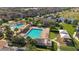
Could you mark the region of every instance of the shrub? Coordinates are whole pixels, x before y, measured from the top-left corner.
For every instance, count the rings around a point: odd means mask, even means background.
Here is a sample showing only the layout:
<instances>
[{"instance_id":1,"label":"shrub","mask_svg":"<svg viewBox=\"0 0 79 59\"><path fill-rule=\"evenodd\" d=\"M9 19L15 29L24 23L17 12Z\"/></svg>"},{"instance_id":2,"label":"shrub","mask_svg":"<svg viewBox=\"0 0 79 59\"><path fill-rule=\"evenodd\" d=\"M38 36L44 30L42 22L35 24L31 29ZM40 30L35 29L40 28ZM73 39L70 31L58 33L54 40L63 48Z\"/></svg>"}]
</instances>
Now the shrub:
<instances>
[{"instance_id":1,"label":"shrub","mask_svg":"<svg viewBox=\"0 0 79 59\"><path fill-rule=\"evenodd\" d=\"M52 41L52 45L51 50L53 51L57 51L57 43L53 42Z\"/></svg>"},{"instance_id":2,"label":"shrub","mask_svg":"<svg viewBox=\"0 0 79 59\"><path fill-rule=\"evenodd\" d=\"M16 37L18 36L14 37L14 40L12 40L12 44L15 46L21 47L25 46L26 43L25 38L21 37Z\"/></svg>"}]
</instances>

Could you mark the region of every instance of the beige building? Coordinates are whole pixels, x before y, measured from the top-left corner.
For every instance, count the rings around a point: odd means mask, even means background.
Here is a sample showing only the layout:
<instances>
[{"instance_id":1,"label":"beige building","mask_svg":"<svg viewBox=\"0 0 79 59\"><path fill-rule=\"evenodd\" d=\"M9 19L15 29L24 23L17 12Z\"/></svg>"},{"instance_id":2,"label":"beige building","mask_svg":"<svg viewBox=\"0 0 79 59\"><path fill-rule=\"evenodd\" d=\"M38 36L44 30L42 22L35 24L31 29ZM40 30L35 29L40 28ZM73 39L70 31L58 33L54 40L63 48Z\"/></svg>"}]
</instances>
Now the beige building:
<instances>
[{"instance_id":1,"label":"beige building","mask_svg":"<svg viewBox=\"0 0 79 59\"><path fill-rule=\"evenodd\" d=\"M67 31L65 30L59 30L59 34L58 38L57 38L59 43L62 45L63 44L64 45L68 45L72 44L71 38Z\"/></svg>"}]
</instances>

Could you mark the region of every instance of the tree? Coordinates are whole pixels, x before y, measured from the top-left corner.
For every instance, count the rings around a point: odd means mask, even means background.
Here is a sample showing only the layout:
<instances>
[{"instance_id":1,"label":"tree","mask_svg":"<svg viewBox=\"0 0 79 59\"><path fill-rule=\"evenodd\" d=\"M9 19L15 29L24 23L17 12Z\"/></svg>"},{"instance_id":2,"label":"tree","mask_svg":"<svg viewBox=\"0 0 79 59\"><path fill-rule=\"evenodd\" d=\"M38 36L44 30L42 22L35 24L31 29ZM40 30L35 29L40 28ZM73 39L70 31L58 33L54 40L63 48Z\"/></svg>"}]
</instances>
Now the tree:
<instances>
[{"instance_id":1,"label":"tree","mask_svg":"<svg viewBox=\"0 0 79 59\"><path fill-rule=\"evenodd\" d=\"M5 26L5 31L10 31L11 30L9 26Z\"/></svg>"},{"instance_id":2,"label":"tree","mask_svg":"<svg viewBox=\"0 0 79 59\"><path fill-rule=\"evenodd\" d=\"M36 43L36 41L30 37L29 36L25 39L27 39L27 45L29 49L30 50L31 50L35 47Z\"/></svg>"},{"instance_id":3,"label":"tree","mask_svg":"<svg viewBox=\"0 0 79 59\"><path fill-rule=\"evenodd\" d=\"M0 23L1 26L3 24L3 20L1 20Z\"/></svg>"},{"instance_id":4,"label":"tree","mask_svg":"<svg viewBox=\"0 0 79 59\"><path fill-rule=\"evenodd\" d=\"M57 13L56 18L59 18L60 16L60 14L58 14Z\"/></svg>"},{"instance_id":5,"label":"tree","mask_svg":"<svg viewBox=\"0 0 79 59\"><path fill-rule=\"evenodd\" d=\"M67 19L63 21L66 23L69 21Z\"/></svg>"},{"instance_id":6,"label":"tree","mask_svg":"<svg viewBox=\"0 0 79 59\"><path fill-rule=\"evenodd\" d=\"M63 29L63 26L61 24L60 29Z\"/></svg>"},{"instance_id":7,"label":"tree","mask_svg":"<svg viewBox=\"0 0 79 59\"><path fill-rule=\"evenodd\" d=\"M57 27L59 27L60 26L58 22L56 22L55 25Z\"/></svg>"},{"instance_id":8,"label":"tree","mask_svg":"<svg viewBox=\"0 0 79 59\"><path fill-rule=\"evenodd\" d=\"M12 40L14 32L12 31L8 31L4 34L6 34L6 39L11 40Z\"/></svg>"},{"instance_id":9,"label":"tree","mask_svg":"<svg viewBox=\"0 0 79 59\"><path fill-rule=\"evenodd\" d=\"M52 45L51 50L53 51L57 51L57 44L56 43L52 41Z\"/></svg>"},{"instance_id":10,"label":"tree","mask_svg":"<svg viewBox=\"0 0 79 59\"><path fill-rule=\"evenodd\" d=\"M32 39L32 38L28 36L26 39L28 39L26 40L30 42Z\"/></svg>"},{"instance_id":11,"label":"tree","mask_svg":"<svg viewBox=\"0 0 79 59\"><path fill-rule=\"evenodd\" d=\"M1 40L4 36L4 35L1 31L0 33L0 38Z\"/></svg>"},{"instance_id":12,"label":"tree","mask_svg":"<svg viewBox=\"0 0 79 59\"><path fill-rule=\"evenodd\" d=\"M12 31L11 30L8 26L4 26L6 27L5 31L6 39L11 41L13 38L13 36L14 32Z\"/></svg>"},{"instance_id":13,"label":"tree","mask_svg":"<svg viewBox=\"0 0 79 59\"><path fill-rule=\"evenodd\" d=\"M72 21L70 20L69 19L68 24L71 24Z\"/></svg>"},{"instance_id":14,"label":"tree","mask_svg":"<svg viewBox=\"0 0 79 59\"><path fill-rule=\"evenodd\" d=\"M20 47L24 47L26 45L26 41L24 37L14 36L13 40L11 41L14 46Z\"/></svg>"},{"instance_id":15,"label":"tree","mask_svg":"<svg viewBox=\"0 0 79 59\"><path fill-rule=\"evenodd\" d=\"M33 21L33 26L37 26L37 22L35 21Z\"/></svg>"},{"instance_id":16,"label":"tree","mask_svg":"<svg viewBox=\"0 0 79 59\"><path fill-rule=\"evenodd\" d=\"M4 20L3 18L3 22L6 23L9 21L5 19Z\"/></svg>"},{"instance_id":17,"label":"tree","mask_svg":"<svg viewBox=\"0 0 79 59\"><path fill-rule=\"evenodd\" d=\"M16 33L18 30L18 28L15 28Z\"/></svg>"},{"instance_id":18,"label":"tree","mask_svg":"<svg viewBox=\"0 0 79 59\"><path fill-rule=\"evenodd\" d=\"M76 20L74 20L73 23L73 25L78 25L78 21Z\"/></svg>"}]
</instances>

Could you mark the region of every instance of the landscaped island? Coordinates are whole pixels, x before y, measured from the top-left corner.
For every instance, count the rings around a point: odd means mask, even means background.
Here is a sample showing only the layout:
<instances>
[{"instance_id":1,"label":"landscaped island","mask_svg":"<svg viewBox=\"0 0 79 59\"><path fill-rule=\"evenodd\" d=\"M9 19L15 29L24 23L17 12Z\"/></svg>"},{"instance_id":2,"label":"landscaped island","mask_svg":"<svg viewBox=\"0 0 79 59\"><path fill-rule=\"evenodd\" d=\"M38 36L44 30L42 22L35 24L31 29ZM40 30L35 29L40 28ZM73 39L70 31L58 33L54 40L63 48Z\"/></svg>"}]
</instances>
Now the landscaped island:
<instances>
[{"instance_id":1,"label":"landscaped island","mask_svg":"<svg viewBox=\"0 0 79 59\"><path fill-rule=\"evenodd\" d=\"M25 10L25 8L13 8L7 9L9 8L1 8L0 11L1 13L0 16L0 51L78 51L79 49L79 17L77 15L79 12L79 8L67 8L61 7L59 8L55 7L57 8L53 7L55 8L52 7L48 8L44 7L46 8L26 8L27 9L29 10ZM71 12L72 14L72 15L70 14ZM1 11L3 11L2 13ZM8 12L9 11L11 12Z\"/></svg>"}]
</instances>

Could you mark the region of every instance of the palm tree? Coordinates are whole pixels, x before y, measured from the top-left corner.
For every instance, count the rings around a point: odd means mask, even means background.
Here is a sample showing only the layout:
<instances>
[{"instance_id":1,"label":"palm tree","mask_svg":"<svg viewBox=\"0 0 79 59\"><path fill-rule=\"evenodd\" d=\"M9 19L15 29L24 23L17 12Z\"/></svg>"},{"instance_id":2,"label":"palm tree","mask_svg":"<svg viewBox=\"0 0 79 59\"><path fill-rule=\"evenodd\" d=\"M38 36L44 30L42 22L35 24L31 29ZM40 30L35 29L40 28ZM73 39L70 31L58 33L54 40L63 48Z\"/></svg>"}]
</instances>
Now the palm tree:
<instances>
[{"instance_id":1,"label":"palm tree","mask_svg":"<svg viewBox=\"0 0 79 59\"><path fill-rule=\"evenodd\" d=\"M3 20L0 20L0 25L4 24L3 23Z\"/></svg>"}]
</instances>

